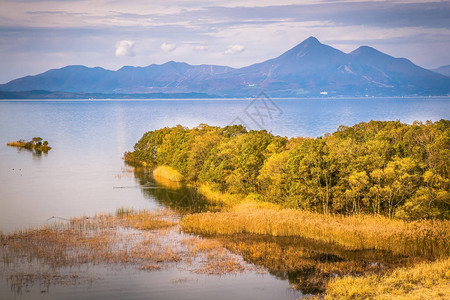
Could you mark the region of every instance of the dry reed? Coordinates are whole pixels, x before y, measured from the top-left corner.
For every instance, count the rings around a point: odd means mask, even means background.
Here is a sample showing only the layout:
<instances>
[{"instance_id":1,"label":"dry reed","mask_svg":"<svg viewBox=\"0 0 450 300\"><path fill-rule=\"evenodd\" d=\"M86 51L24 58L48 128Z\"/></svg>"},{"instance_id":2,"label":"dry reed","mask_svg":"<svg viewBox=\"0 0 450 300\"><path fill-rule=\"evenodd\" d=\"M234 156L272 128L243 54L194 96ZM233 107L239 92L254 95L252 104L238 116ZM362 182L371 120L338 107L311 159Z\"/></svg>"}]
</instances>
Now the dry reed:
<instances>
[{"instance_id":1,"label":"dry reed","mask_svg":"<svg viewBox=\"0 0 450 300\"><path fill-rule=\"evenodd\" d=\"M389 219L378 216L346 216L326 215L299 210L287 209L278 210L253 208L249 206L241 210L213 213L209 212L185 216L182 222L182 228L187 232L210 235L223 234L227 235L241 233L247 233L278 236L297 236L319 240L330 243L336 243L350 249L374 249L391 251L396 254L409 255L415 255L433 258L448 257L450 249L450 221L426 220L410 222Z\"/></svg>"},{"instance_id":2,"label":"dry reed","mask_svg":"<svg viewBox=\"0 0 450 300\"><path fill-rule=\"evenodd\" d=\"M390 274L361 277L350 276L334 279L328 284L325 299L402 299L406 300L423 299L450 299L450 258L430 263L425 263L419 264L411 268L400 268L395 270Z\"/></svg>"},{"instance_id":3,"label":"dry reed","mask_svg":"<svg viewBox=\"0 0 450 300\"><path fill-rule=\"evenodd\" d=\"M141 270L155 270L171 267L176 262L181 262L187 269L197 273L218 274L241 272L251 268L237 256L222 247L217 241L188 236L181 238L177 226L177 216L169 211L160 211L154 212L119 209L115 215L107 214L90 217L75 218L65 223L59 223L35 229L22 230L6 235L1 235L0 262L3 266L0 272L10 283L12 288L21 288L32 284L37 281L57 284L64 279L67 284L71 283L75 275L82 277L84 273L70 274L63 274L63 270L89 265L106 265L133 266Z\"/></svg>"}]
</instances>

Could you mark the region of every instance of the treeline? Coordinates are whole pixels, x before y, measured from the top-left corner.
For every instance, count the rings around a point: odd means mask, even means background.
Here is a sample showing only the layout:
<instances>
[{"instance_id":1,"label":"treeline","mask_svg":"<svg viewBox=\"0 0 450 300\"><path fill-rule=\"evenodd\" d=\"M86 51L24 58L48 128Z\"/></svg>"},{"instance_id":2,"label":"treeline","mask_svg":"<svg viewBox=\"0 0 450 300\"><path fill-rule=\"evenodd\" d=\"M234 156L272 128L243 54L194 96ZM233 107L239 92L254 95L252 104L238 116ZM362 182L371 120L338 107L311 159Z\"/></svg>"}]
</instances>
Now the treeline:
<instances>
[{"instance_id":1,"label":"treeline","mask_svg":"<svg viewBox=\"0 0 450 300\"><path fill-rule=\"evenodd\" d=\"M167 165L179 170L188 182L206 184L219 191L246 196L250 195L256 200L266 201L293 208L300 208L322 213L355 214L373 214L410 220L428 218L448 219L450 215L449 173L450 169L450 120L442 120L435 122L415 122L411 125L403 124L398 121L375 121L357 124L351 127L340 126L336 132L316 138L290 138L275 136L265 131L248 131L241 125L227 126L223 128L209 126L204 124L192 129L180 126L146 132L135 146L134 151L125 153L125 159L131 163L144 163L150 166Z\"/></svg>"}]
</instances>

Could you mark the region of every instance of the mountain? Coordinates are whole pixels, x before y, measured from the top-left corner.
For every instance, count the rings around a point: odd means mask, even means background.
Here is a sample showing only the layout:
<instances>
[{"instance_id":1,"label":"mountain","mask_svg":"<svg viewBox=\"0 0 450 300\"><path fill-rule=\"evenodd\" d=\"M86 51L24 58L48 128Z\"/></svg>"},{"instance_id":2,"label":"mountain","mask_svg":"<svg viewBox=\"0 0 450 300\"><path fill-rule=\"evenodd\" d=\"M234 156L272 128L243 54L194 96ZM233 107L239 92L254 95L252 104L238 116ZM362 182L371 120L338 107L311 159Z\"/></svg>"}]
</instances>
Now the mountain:
<instances>
[{"instance_id":1,"label":"mountain","mask_svg":"<svg viewBox=\"0 0 450 300\"><path fill-rule=\"evenodd\" d=\"M213 81L221 80L224 84L228 84L225 91L232 93L234 88L239 87L240 94L251 94L252 91L258 90L262 90L277 94L286 96L306 94L316 90L323 90L320 86L328 85L327 81L340 79L338 67L347 60L347 55L340 51L329 46L321 44L316 38L310 37L298 45L276 58L259 63L223 74L212 79L209 81Z\"/></svg>"},{"instance_id":2,"label":"mountain","mask_svg":"<svg viewBox=\"0 0 450 300\"><path fill-rule=\"evenodd\" d=\"M238 69L223 66L207 65L190 65L186 63L171 61L161 65L152 64L146 67L138 67L126 66L116 71L106 70L100 67L92 68L81 66L69 66L59 69L50 70L41 74L16 79L0 86L0 91L11 92L19 92L35 90L45 90L54 92L120 94L153 93L201 93L229 97L239 97L254 96L263 91L274 97L318 96L325 94L332 96L364 96L445 95L450 94L450 78L432 71L421 68L405 58L395 58L368 46L362 46L348 54L321 43L315 37L310 37L276 58Z\"/></svg>"},{"instance_id":3,"label":"mountain","mask_svg":"<svg viewBox=\"0 0 450 300\"><path fill-rule=\"evenodd\" d=\"M166 92L170 93L183 92L192 92L183 88L185 82L201 81L212 76L232 70L234 68L227 67L208 65L193 66L185 63L180 63L171 61L161 65L153 64L146 67L137 67L125 66L116 71L106 70L100 67L90 68L83 66L76 65L64 67L60 69L53 69L34 76L28 76L10 81L6 84L0 86L0 90L11 92L40 90L65 92L100 93L151 93Z\"/></svg>"},{"instance_id":4,"label":"mountain","mask_svg":"<svg viewBox=\"0 0 450 300\"><path fill-rule=\"evenodd\" d=\"M450 77L450 65L445 65L447 66L442 66L436 69L432 69L431 71L444 75L448 77Z\"/></svg>"},{"instance_id":5,"label":"mountain","mask_svg":"<svg viewBox=\"0 0 450 300\"><path fill-rule=\"evenodd\" d=\"M413 94L432 95L447 95L450 91L450 81L446 77L417 66L407 59L403 58L395 58L370 47L362 46L355 50L349 54L352 58L350 68L355 74L359 74L363 81L360 85L365 87L369 93L374 93L378 90L382 90L389 93L409 95Z\"/></svg>"}]
</instances>

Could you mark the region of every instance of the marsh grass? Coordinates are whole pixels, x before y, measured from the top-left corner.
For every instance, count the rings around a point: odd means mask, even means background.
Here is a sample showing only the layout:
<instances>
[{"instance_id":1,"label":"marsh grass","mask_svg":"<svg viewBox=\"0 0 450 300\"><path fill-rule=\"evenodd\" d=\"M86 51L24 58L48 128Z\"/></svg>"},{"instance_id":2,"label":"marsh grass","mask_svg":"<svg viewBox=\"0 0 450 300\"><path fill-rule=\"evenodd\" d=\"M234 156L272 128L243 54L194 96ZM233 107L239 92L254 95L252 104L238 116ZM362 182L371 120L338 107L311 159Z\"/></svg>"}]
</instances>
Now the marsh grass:
<instances>
[{"instance_id":1,"label":"marsh grass","mask_svg":"<svg viewBox=\"0 0 450 300\"><path fill-rule=\"evenodd\" d=\"M238 235L217 237L224 246L232 252L240 255L248 262L260 267L268 269L270 273L283 279L288 279L292 287L300 291L304 294L315 294L324 292L327 282L332 278L338 276L355 275L359 276L382 273L400 266L411 265L424 259L395 256L390 253L371 250L347 250L339 246L302 238L288 237L272 237L244 234Z\"/></svg>"},{"instance_id":2,"label":"marsh grass","mask_svg":"<svg viewBox=\"0 0 450 300\"><path fill-rule=\"evenodd\" d=\"M228 235L244 233L278 236L296 236L319 240L329 243L335 243L350 249L367 249L388 250L395 254L418 256L433 258L448 257L450 250L450 221L426 220L411 222L390 219L378 216L347 216L327 215L292 209L265 209L255 208L250 205L243 208L230 211L212 213L210 212L184 216L181 227L187 232L209 235Z\"/></svg>"},{"instance_id":3,"label":"marsh grass","mask_svg":"<svg viewBox=\"0 0 450 300\"><path fill-rule=\"evenodd\" d=\"M178 224L178 221L175 219L176 215L168 210L154 212L146 211L148 210L137 211L124 208L121 208L116 211L116 218L122 221L122 225L124 226L142 230L160 229L174 226Z\"/></svg>"},{"instance_id":4,"label":"marsh grass","mask_svg":"<svg viewBox=\"0 0 450 300\"><path fill-rule=\"evenodd\" d=\"M75 218L65 223L58 223L33 229L22 230L6 235L1 235L0 262L3 266L0 272L8 281L13 289L17 291L36 282L52 284L74 284L73 278L81 279L89 276L80 268L92 265L103 265L132 266L137 269L150 271L168 268L176 265L196 273L220 275L220 274L240 272L250 268L237 256L225 249L216 241L211 241L197 237L179 234L177 216L166 210L154 212L133 210L122 208L115 215L109 214L103 214L92 217Z\"/></svg>"},{"instance_id":5,"label":"marsh grass","mask_svg":"<svg viewBox=\"0 0 450 300\"><path fill-rule=\"evenodd\" d=\"M225 208L231 208L238 205L244 201L245 196L236 194L223 193L219 191L214 190L209 184L203 184L198 187L198 191L207 201L211 203L220 205Z\"/></svg>"},{"instance_id":6,"label":"marsh grass","mask_svg":"<svg viewBox=\"0 0 450 300\"><path fill-rule=\"evenodd\" d=\"M177 190L183 187L183 186L182 182L178 181L173 181L164 177L154 175L153 178L158 184L160 184L168 189Z\"/></svg>"},{"instance_id":7,"label":"marsh grass","mask_svg":"<svg viewBox=\"0 0 450 300\"><path fill-rule=\"evenodd\" d=\"M183 181L184 179L180 172L173 168L168 166L157 166L153 171L153 175L155 176L164 178L170 180L170 181L179 182Z\"/></svg>"},{"instance_id":8,"label":"marsh grass","mask_svg":"<svg viewBox=\"0 0 450 300\"><path fill-rule=\"evenodd\" d=\"M410 300L419 299L450 299L450 258L428 263L422 263L410 268L399 268L390 273L382 275L372 275L363 277L349 276L334 279L328 284L325 299L406 299Z\"/></svg>"},{"instance_id":9,"label":"marsh grass","mask_svg":"<svg viewBox=\"0 0 450 300\"><path fill-rule=\"evenodd\" d=\"M214 239L205 239L193 236L181 240L181 244L187 249L193 259L190 260L191 270L192 271L199 274L218 275L229 274L234 274L242 272L246 270L256 270L254 266L244 263L242 259L239 255L233 254L222 245L222 243Z\"/></svg>"}]
</instances>

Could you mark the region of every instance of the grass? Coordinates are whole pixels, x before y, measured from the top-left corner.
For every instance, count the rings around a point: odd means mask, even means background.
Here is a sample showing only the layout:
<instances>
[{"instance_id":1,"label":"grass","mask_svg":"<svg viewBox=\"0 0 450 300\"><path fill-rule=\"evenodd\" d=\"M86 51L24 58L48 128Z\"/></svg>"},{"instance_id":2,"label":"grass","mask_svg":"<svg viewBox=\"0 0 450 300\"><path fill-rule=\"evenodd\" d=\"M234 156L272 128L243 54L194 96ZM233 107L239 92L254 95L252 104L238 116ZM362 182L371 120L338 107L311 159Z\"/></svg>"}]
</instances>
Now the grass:
<instances>
[{"instance_id":1,"label":"grass","mask_svg":"<svg viewBox=\"0 0 450 300\"><path fill-rule=\"evenodd\" d=\"M160 184L166 188L173 190L177 190L183 187L183 183L180 181L173 181L160 176L153 176L153 179L159 184Z\"/></svg>"},{"instance_id":2,"label":"grass","mask_svg":"<svg viewBox=\"0 0 450 300\"><path fill-rule=\"evenodd\" d=\"M450 248L450 221L426 220L411 222L390 219L379 216L347 216L327 215L292 209L263 209L246 204L247 205L236 206L234 210L214 213L209 212L184 216L181 227L187 232L209 235L227 235L245 233L278 236L296 236L319 240L329 243L335 243L350 249L368 249L387 250L397 254L419 256L430 258L440 258L449 256Z\"/></svg>"},{"instance_id":3,"label":"grass","mask_svg":"<svg viewBox=\"0 0 450 300\"><path fill-rule=\"evenodd\" d=\"M171 212L166 210L154 212L144 210L138 211L122 208L114 214L103 214L92 217L73 218L68 222L24 230L5 235L0 235L0 262L3 266L0 270L0 275L6 278L13 289L17 291L34 283L39 282L47 284L71 284L82 280L83 274L65 271L92 265L108 265L133 266L138 269L150 271L168 268L177 262L177 267L186 269L196 273L220 275L220 274L241 272L252 268L236 255L222 247L220 243L216 241L188 235L180 235L178 227L178 217Z\"/></svg>"},{"instance_id":4,"label":"grass","mask_svg":"<svg viewBox=\"0 0 450 300\"><path fill-rule=\"evenodd\" d=\"M383 275L373 275L362 277L349 276L335 279L328 284L325 299L406 299L410 300L419 299L450 299L450 258L449 258L430 263L422 263L410 268L400 268L395 270L391 273Z\"/></svg>"},{"instance_id":5,"label":"grass","mask_svg":"<svg viewBox=\"0 0 450 300\"><path fill-rule=\"evenodd\" d=\"M12 141L14 142L9 142L8 141L7 146L16 147L24 147L26 146L26 142L24 141Z\"/></svg>"},{"instance_id":6,"label":"grass","mask_svg":"<svg viewBox=\"0 0 450 300\"><path fill-rule=\"evenodd\" d=\"M336 276L377 274L401 266L410 265L418 260L371 250L349 251L337 246L302 238L282 237L272 237L244 234L243 235L223 236L217 237L224 246L232 252L240 255L247 261L257 266L268 269L271 274L289 280L290 285L304 294L312 294L323 293L328 281Z\"/></svg>"},{"instance_id":7,"label":"grass","mask_svg":"<svg viewBox=\"0 0 450 300\"><path fill-rule=\"evenodd\" d=\"M160 177L176 182L180 182L184 180L183 176L176 170L174 168L167 166L157 166L153 171L153 175L156 177Z\"/></svg>"},{"instance_id":8,"label":"grass","mask_svg":"<svg viewBox=\"0 0 450 300\"><path fill-rule=\"evenodd\" d=\"M209 202L213 204L218 204L226 208L230 208L243 202L244 196L242 195L232 195L228 193L223 193L219 191L213 190L210 185L206 184L202 184L197 188L200 194Z\"/></svg>"},{"instance_id":9,"label":"grass","mask_svg":"<svg viewBox=\"0 0 450 300\"><path fill-rule=\"evenodd\" d=\"M116 217L124 221L122 224L123 226L137 229L144 230L160 229L177 225L179 223L173 219L176 216L170 211L166 210L161 213L161 211L153 212L145 210L136 211L124 208L121 208L116 211Z\"/></svg>"}]
</instances>

